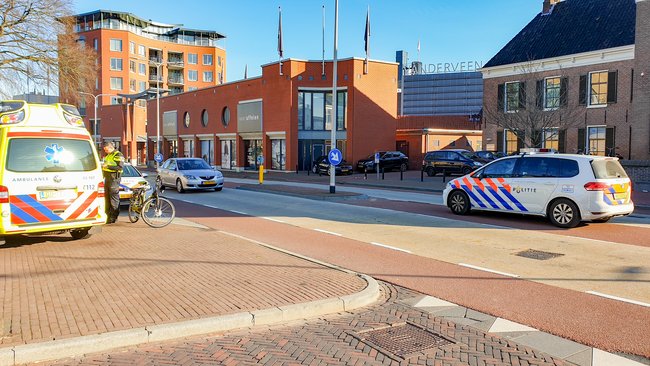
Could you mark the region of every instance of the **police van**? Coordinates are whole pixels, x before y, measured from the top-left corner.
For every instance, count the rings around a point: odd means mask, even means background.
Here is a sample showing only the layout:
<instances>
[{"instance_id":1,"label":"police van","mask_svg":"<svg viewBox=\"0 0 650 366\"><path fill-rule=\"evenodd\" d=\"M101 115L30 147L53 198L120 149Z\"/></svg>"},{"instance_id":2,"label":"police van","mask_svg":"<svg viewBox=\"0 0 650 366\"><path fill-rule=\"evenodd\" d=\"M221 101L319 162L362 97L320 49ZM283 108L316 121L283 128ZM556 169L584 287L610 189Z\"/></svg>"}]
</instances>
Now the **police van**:
<instances>
[{"instance_id":1,"label":"police van","mask_svg":"<svg viewBox=\"0 0 650 366\"><path fill-rule=\"evenodd\" d=\"M464 215L473 210L508 212L545 216L556 226L564 228L576 227L581 221L605 222L614 217L628 215L633 212L634 206L631 200L631 181L616 157L611 157L584 155L558 154L552 151L532 150L519 155L501 158L490 163L472 173L450 181L443 192L443 200L454 214Z\"/></svg>"},{"instance_id":2,"label":"police van","mask_svg":"<svg viewBox=\"0 0 650 366\"><path fill-rule=\"evenodd\" d=\"M26 103L22 101L0 101L0 245L13 235L58 232L68 232L76 239L87 237L93 228L106 223L104 188L101 166L92 139L75 107L64 104L43 105Z\"/></svg>"}]
</instances>

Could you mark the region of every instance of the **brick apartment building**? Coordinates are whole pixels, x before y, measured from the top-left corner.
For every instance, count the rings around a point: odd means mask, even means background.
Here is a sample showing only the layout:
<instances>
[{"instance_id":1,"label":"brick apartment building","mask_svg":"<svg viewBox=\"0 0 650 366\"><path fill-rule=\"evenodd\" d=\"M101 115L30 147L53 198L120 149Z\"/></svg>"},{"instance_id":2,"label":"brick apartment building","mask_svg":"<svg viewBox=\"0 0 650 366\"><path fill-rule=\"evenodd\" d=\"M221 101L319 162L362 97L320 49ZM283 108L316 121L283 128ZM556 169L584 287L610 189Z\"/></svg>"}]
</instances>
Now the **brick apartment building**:
<instances>
[{"instance_id":1,"label":"brick apartment building","mask_svg":"<svg viewBox=\"0 0 650 366\"><path fill-rule=\"evenodd\" d=\"M483 145L488 149L513 153L524 145L555 148L568 153L583 152L598 155L611 155L618 154L627 159L649 160L650 153L650 0L545 0L541 12L490 60L483 68L484 88L483 109L494 113L484 113ZM537 114L538 120L544 120L537 131L533 129L513 131L498 122L526 114ZM555 126L547 116L558 115Z\"/></svg>"},{"instance_id":2,"label":"brick apartment building","mask_svg":"<svg viewBox=\"0 0 650 366\"><path fill-rule=\"evenodd\" d=\"M263 159L265 168L281 171L309 170L314 159L327 153L331 145L330 135L333 122L332 89L332 61L327 61L322 75L321 61L308 61L289 59L282 61L282 75L278 62L262 66L262 76L160 98L159 128L156 117L156 100L148 100L147 133L149 140L148 158L152 160L157 148L157 135L161 136L161 152L165 159L174 156L202 157L211 164L232 170L257 169L259 160ZM397 63L369 61L368 74L364 73L364 59L351 58L338 61L337 119L336 123L337 145L347 161L354 162L379 150L392 150L395 146L397 102Z\"/></svg>"},{"instance_id":3,"label":"brick apartment building","mask_svg":"<svg viewBox=\"0 0 650 366\"><path fill-rule=\"evenodd\" d=\"M80 108L88 128L100 140L112 140L135 163L144 163L146 156L146 100L157 89L163 93L176 94L225 83L226 63L226 52L216 44L226 36L213 31L195 30L143 19L129 13L102 10L75 15L77 33L80 41L97 50L99 69L93 94L98 100L98 115L94 116L94 98L87 95Z\"/></svg>"}]
</instances>

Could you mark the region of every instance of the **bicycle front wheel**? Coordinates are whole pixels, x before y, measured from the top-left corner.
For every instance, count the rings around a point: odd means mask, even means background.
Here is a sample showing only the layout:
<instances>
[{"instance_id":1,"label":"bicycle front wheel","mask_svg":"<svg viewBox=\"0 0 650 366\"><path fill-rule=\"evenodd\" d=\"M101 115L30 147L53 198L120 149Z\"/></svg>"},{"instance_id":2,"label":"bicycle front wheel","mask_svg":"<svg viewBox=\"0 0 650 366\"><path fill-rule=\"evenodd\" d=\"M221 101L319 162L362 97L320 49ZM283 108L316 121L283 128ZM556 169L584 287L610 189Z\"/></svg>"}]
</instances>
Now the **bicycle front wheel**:
<instances>
[{"instance_id":1,"label":"bicycle front wheel","mask_svg":"<svg viewBox=\"0 0 650 366\"><path fill-rule=\"evenodd\" d=\"M138 221L139 219L140 213L135 209L134 208L134 204L130 204L128 208L128 217L131 223L134 223Z\"/></svg>"},{"instance_id":2,"label":"bicycle front wheel","mask_svg":"<svg viewBox=\"0 0 650 366\"><path fill-rule=\"evenodd\" d=\"M175 216L175 208L172 202L166 198L160 197L156 198L152 197L145 202L142 208L141 215L145 223L154 228L161 228L171 223Z\"/></svg>"}]
</instances>

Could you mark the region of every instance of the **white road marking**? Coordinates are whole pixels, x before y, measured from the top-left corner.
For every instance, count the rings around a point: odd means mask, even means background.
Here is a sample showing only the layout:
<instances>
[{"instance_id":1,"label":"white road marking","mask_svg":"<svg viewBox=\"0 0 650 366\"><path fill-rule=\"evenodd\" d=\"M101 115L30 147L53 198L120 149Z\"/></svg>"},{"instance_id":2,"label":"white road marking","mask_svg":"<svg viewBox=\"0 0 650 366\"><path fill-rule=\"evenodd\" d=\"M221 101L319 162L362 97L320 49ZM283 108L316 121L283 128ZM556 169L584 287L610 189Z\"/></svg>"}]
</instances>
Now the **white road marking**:
<instances>
[{"instance_id":1,"label":"white road marking","mask_svg":"<svg viewBox=\"0 0 650 366\"><path fill-rule=\"evenodd\" d=\"M341 234L329 231L320 229L312 229L319 232L320 232L337 236L342 237L343 235Z\"/></svg>"},{"instance_id":2,"label":"white road marking","mask_svg":"<svg viewBox=\"0 0 650 366\"><path fill-rule=\"evenodd\" d=\"M239 211L233 210L228 210L230 211L237 214L244 215L248 215L247 213Z\"/></svg>"},{"instance_id":3,"label":"white road marking","mask_svg":"<svg viewBox=\"0 0 650 366\"><path fill-rule=\"evenodd\" d=\"M412 252L408 250L403 249L387 245L375 242L370 242L370 244L381 247L394 250L411 254Z\"/></svg>"},{"instance_id":4,"label":"white road marking","mask_svg":"<svg viewBox=\"0 0 650 366\"><path fill-rule=\"evenodd\" d=\"M287 222L277 219L276 219L269 217L262 217L260 218L275 222L281 223L285 223Z\"/></svg>"},{"instance_id":5,"label":"white road marking","mask_svg":"<svg viewBox=\"0 0 650 366\"><path fill-rule=\"evenodd\" d=\"M606 294L601 293L594 291L586 291L586 293L606 298L634 304L646 307L650 307L650 304L634 300L624 298Z\"/></svg>"},{"instance_id":6,"label":"white road marking","mask_svg":"<svg viewBox=\"0 0 650 366\"><path fill-rule=\"evenodd\" d=\"M519 278L520 276L518 275L494 270L463 263L459 263L458 265L465 267L474 269L488 272L502 275L510 277Z\"/></svg>"}]
</instances>

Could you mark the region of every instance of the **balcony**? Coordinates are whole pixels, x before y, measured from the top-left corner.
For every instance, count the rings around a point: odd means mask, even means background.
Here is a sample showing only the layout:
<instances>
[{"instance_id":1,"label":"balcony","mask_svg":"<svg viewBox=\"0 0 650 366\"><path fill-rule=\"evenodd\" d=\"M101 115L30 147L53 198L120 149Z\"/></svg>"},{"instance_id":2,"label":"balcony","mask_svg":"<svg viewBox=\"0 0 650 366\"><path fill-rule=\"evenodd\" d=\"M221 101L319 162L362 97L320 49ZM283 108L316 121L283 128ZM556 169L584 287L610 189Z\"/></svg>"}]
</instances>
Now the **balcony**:
<instances>
[{"instance_id":1,"label":"balcony","mask_svg":"<svg viewBox=\"0 0 650 366\"><path fill-rule=\"evenodd\" d=\"M163 62L162 58L160 57L152 56L154 57L149 57L149 65L154 67Z\"/></svg>"},{"instance_id":2,"label":"balcony","mask_svg":"<svg viewBox=\"0 0 650 366\"><path fill-rule=\"evenodd\" d=\"M168 79L168 83L170 86L175 85L184 85L184 80L183 76L170 76Z\"/></svg>"},{"instance_id":3,"label":"balcony","mask_svg":"<svg viewBox=\"0 0 650 366\"><path fill-rule=\"evenodd\" d=\"M184 62L182 58L169 58L167 62L167 65L169 69L182 69L184 66Z\"/></svg>"},{"instance_id":4,"label":"balcony","mask_svg":"<svg viewBox=\"0 0 650 366\"><path fill-rule=\"evenodd\" d=\"M160 76L156 74L150 74L149 77L149 82L152 83L161 83L163 80L162 76Z\"/></svg>"}]
</instances>

